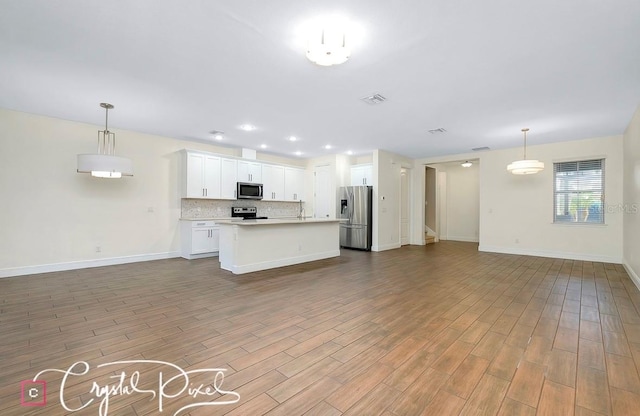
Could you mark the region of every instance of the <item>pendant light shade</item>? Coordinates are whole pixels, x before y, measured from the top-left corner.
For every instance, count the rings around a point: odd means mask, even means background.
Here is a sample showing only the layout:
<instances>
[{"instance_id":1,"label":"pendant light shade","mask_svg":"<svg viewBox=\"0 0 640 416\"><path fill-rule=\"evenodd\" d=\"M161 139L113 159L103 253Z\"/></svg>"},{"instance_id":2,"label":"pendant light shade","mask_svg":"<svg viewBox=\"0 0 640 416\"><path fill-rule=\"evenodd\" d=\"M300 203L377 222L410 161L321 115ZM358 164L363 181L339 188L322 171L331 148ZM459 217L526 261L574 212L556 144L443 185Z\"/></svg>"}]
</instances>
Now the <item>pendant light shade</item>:
<instances>
[{"instance_id":1,"label":"pendant light shade","mask_svg":"<svg viewBox=\"0 0 640 416\"><path fill-rule=\"evenodd\" d=\"M526 154L526 135L529 130L528 128L524 128L520 131L522 131L524 135L524 146L523 159L513 162L507 166L507 170L513 174L520 175L536 174L544 169L544 163L537 160L527 159Z\"/></svg>"},{"instance_id":2,"label":"pendant light shade","mask_svg":"<svg viewBox=\"0 0 640 416\"><path fill-rule=\"evenodd\" d=\"M105 109L106 114L105 119L105 130L98 131L98 136L97 153L93 154L81 154L77 155L77 173L90 173L93 177L104 178L120 178L123 176L133 176L133 165L131 160L127 158L116 156L115 151L116 142L115 133L108 131L108 110L115 107L108 103L100 103L100 106Z\"/></svg>"}]
</instances>

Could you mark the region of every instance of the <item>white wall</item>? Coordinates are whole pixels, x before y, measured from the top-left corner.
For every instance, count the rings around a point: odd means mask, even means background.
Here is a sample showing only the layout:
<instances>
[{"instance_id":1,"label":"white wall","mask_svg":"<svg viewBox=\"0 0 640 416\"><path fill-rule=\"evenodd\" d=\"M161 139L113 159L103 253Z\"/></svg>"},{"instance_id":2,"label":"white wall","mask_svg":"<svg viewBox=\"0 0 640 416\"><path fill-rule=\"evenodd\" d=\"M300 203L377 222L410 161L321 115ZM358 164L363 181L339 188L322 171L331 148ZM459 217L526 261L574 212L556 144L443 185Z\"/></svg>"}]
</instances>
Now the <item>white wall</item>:
<instances>
[{"instance_id":1,"label":"white wall","mask_svg":"<svg viewBox=\"0 0 640 416\"><path fill-rule=\"evenodd\" d=\"M382 251L400 247L400 173L402 167L414 170L413 160L382 150L375 150L373 156L373 210L374 224L372 240L372 251ZM409 201L411 207L415 205L413 199ZM416 223L412 220L409 227L413 227ZM411 189L416 189L413 183ZM416 198L412 194L410 198Z\"/></svg>"},{"instance_id":2,"label":"white wall","mask_svg":"<svg viewBox=\"0 0 640 416\"><path fill-rule=\"evenodd\" d=\"M640 106L635 113L630 123L623 136L624 170L623 182L624 190L624 195L622 208L623 214L624 231L623 235L624 257L624 264L627 270L634 280L636 285L640 289Z\"/></svg>"},{"instance_id":3,"label":"white wall","mask_svg":"<svg viewBox=\"0 0 640 416\"><path fill-rule=\"evenodd\" d=\"M441 239L474 242L478 242L479 234L479 163L475 162L470 168L465 168L460 165L460 161L450 163L429 165L436 168L439 174L446 173L446 190L440 192L440 195L445 197L444 205L447 213L440 212L440 220L445 223L439 228L444 231L439 237Z\"/></svg>"},{"instance_id":4,"label":"white wall","mask_svg":"<svg viewBox=\"0 0 640 416\"><path fill-rule=\"evenodd\" d=\"M89 174L76 174L76 154L95 152L97 132L103 126L91 125L0 109L0 193L2 200L0 215L0 277L6 276L177 256L179 249L180 194L178 189L180 170L180 150L185 147L230 155L237 154L236 149L227 148L114 129L118 142L117 154L131 158L134 165L134 176L116 180L92 178ZM95 252L98 245L102 248L100 253ZM300 164L295 159L288 164Z\"/></svg>"},{"instance_id":5,"label":"white wall","mask_svg":"<svg viewBox=\"0 0 640 416\"><path fill-rule=\"evenodd\" d=\"M545 170L535 175L512 175L506 171L507 164L522 157L520 148L486 152L481 154L480 169L480 250L487 251L536 255L552 257L620 263L622 259L622 214L618 212L605 213L605 225L587 224L573 224L561 225L553 223L553 163L560 161L605 158L605 202L607 206L618 204L623 200L622 187L622 136L616 136L528 147L528 156L545 162Z\"/></svg>"}]
</instances>

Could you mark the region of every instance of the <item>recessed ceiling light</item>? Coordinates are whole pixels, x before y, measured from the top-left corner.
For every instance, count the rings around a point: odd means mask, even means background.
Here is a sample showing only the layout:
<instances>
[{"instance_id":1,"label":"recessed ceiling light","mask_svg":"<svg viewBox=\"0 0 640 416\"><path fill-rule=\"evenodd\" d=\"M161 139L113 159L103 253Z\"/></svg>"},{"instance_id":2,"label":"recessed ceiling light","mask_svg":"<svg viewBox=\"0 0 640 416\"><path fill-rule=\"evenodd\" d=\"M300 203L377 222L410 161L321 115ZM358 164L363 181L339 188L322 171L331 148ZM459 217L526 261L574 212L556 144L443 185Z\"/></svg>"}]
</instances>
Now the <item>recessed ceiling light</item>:
<instances>
[{"instance_id":1,"label":"recessed ceiling light","mask_svg":"<svg viewBox=\"0 0 640 416\"><path fill-rule=\"evenodd\" d=\"M213 130L209 132L213 137L214 139L219 141L223 140L224 136L224 132L215 130Z\"/></svg>"},{"instance_id":2,"label":"recessed ceiling light","mask_svg":"<svg viewBox=\"0 0 640 416\"><path fill-rule=\"evenodd\" d=\"M353 151L349 150L345 153L348 155L353 155Z\"/></svg>"},{"instance_id":3,"label":"recessed ceiling light","mask_svg":"<svg viewBox=\"0 0 640 416\"><path fill-rule=\"evenodd\" d=\"M324 146L324 149L329 150L333 147L329 144L328 144Z\"/></svg>"},{"instance_id":4,"label":"recessed ceiling light","mask_svg":"<svg viewBox=\"0 0 640 416\"><path fill-rule=\"evenodd\" d=\"M301 156L303 153L300 151L296 151L295 154L297 156Z\"/></svg>"},{"instance_id":5,"label":"recessed ceiling light","mask_svg":"<svg viewBox=\"0 0 640 416\"><path fill-rule=\"evenodd\" d=\"M266 144L262 144L261 143L260 148L265 149L268 147Z\"/></svg>"},{"instance_id":6,"label":"recessed ceiling light","mask_svg":"<svg viewBox=\"0 0 640 416\"><path fill-rule=\"evenodd\" d=\"M290 136L288 139L289 141L294 142L298 140L299 139L295 136Z\"/></svg>"},{"instance_id":7,"label":"recessed ceiling light","mask_svg":"<svg viewBox=\"0 0 640 416\"><path fill-rule=\"evenodd\" d=\"M243 124L239 126L238 127L238 128L244 131L252 131L256 130L256 127L250 124Z\"/></svg>"}]
</instances>

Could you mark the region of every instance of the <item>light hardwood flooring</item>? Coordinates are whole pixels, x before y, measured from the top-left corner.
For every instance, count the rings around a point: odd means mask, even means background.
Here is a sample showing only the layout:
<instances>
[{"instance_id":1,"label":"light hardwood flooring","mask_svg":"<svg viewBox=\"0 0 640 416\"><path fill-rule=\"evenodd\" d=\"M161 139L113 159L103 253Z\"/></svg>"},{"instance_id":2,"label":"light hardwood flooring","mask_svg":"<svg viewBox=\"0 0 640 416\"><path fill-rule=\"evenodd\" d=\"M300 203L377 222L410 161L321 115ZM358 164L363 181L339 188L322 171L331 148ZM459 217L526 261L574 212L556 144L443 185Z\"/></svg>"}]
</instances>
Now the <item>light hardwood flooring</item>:
<instances>
[{"instance_id":1,"label":"light hardwood flooring","mask_svg":"<svg viewBox=\"0 0 640 416\"><path fill-rule=\"evenodd\" d=\"M340 258L239 276L220 270L217 259L188 260L176 259L64 272L0 279L0 415L98 415L99 396L91 392L91 383L117 385L117 376L125 375L125 386L130 386L136 370L141 376L136 388L158 392L160 372L164 380L178 373L163 363L123 363L102 367L98 365L127 360L152 360L168 362L187 370L226 368L222 389L240 394L238 403L187 408L180 414L201 415L511 415L631 415L640 413L640 294L620 265L477 252L477 244L444 241L426 246L409 246L377 254L343 250ZM158 397L149 392L113 395L109 400L108 415L168 415L196 401L217 401L235 398L231 395L192 398L178 386L183 378L168 384L166 392L177 396L165 399L160 414ZM70 375L65 381L61 372L48 372L39 378L47 382L47 405L43 407L20 406L20 382L45 369L64 369L83 360L90 368L86 375ZM187 382L191 388L214 382L211 373L191 374ZM78 412L65 411L60 402L61 395L69 409L88 406Z\"/></svg>"}]
</instances>

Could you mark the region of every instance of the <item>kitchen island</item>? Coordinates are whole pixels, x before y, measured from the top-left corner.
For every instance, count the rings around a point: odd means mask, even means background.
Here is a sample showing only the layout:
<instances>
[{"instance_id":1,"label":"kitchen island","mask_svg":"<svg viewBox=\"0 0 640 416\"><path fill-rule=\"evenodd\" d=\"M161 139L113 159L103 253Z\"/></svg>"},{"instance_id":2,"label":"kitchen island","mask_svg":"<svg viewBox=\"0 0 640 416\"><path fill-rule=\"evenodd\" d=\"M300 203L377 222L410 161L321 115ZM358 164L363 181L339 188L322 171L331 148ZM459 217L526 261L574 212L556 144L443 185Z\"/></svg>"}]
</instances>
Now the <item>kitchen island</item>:
<instances>
[{"instance_id":1,"label":"kitchen island","mask_svg":"<svg viewBox=\"0 0 640 416\"><path fill-rule=\"evenodd\" d=\"M222 269L230 271L235 274L241 274L307 262L339 256L339 219L318 219L314 218L296 219L265 219L220 221L216 223L220 225L220 240L219 259Z\"/></svg>"}]
</instances>

